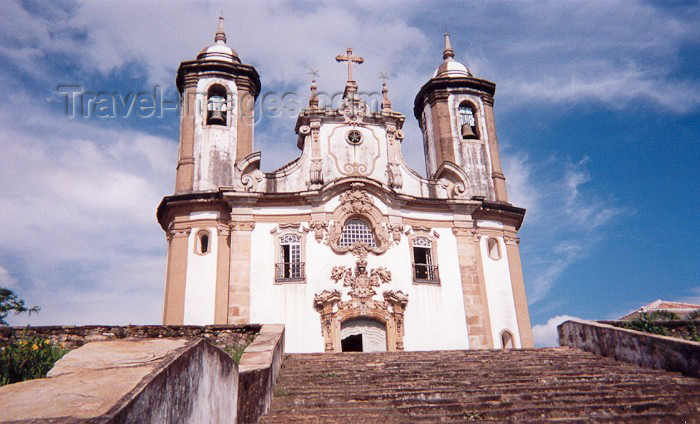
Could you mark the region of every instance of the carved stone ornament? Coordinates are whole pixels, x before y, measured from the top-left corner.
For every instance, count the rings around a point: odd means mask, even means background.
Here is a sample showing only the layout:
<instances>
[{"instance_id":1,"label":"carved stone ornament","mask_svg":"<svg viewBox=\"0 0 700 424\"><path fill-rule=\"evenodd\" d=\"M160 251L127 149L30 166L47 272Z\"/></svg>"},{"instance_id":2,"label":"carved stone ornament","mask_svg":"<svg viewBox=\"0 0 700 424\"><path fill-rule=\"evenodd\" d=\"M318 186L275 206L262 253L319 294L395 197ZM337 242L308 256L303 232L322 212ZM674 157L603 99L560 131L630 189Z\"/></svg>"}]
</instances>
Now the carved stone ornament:
<instances>
[{"instance_id":1,"label":"carved stone ornament","mask_svg":"<svg viewBox=\"0 0 700 424\"><path fill-rule=\"evenodd\" d=\"M171 241L173 238L178 237L186 237L190 235L191 229L190 228L187 228L183 229L172 229L166 232L166 237L167 241Z\"/></svg>"},{"instance_id":2,"label":"carved stone ornament","mask_svg":"<svg viewBox=\"0 0 700 424\"><path fill-rule=\"evenodd\" d=\"M386 325L387 347L389 351L403 350L404 323L404 313L408 300L408 296L400 291L387 291L383 293L384 301L378 301L372 298L377 294L375 288L391 281L391 273L385 268L381 267L368 272L365 259L361 258L356 261L355 271L343 266L335 266L331 272L331 279L336 283L342 281L343 287L349 287L349 301L343 301L339 290L324 291L316 295L314 299L314 309L321 314L321 324L326 352L341 352L340 333L341 323L348 319L360 317L372 318Z\"/></svg>"},{"instance_id":3,"label":"carved stone ornament","mask_svg":"<svg viewBox=\"0 0 700 424\"><path fill-rule=\"evenodd\" d=\"M508 236L507 235L503 237L505 244L511 245L515 245L520 243L520 239L521 238L517 237Z\"/></svg>"},{"instance_id":4,"label":"carved stone ornament","mask_svg":"<svg viewBox=\"0 0 700 424\"><path fill-rule=\"evenodd\" d=\"M401 239L401 235L404 230L404 225L402 224L386 224L387 231L390 233L395 243L398 245Z\"/></svg>"},{"instance_id":5,"label":"carved stone ornament","mask_svg":"<svg viewBox=\"0 0 700 424\"><path fill-rule=\"evenodd\" d=\"M307 135L309 134L311 130L310 126L306 125L301 125L299 128L299 134L303 135Z\"/></svg>"},{"instance_id":6,"label":"carved stone ornament","mask_svg":"<svg viewBox=\"0 0 700 424\"><path fill-rule=\"evenodd\" d=\"M231 221L229 225L230 225L231 231L251 231L253 230L255 226L255 222L249 221Z\"/></svg>"},{"instance_id":7,"label":"carved stone ornament","mask_svg":"<svg viewBox=\"0 0 700 424\"><path fill-rule=\"evenodd\" d=\"M338 111L341 116L343 116L346 122L352 125L356 125L362 123L364 117L368 115L370 111L369 107L366 102L362 100L353 93L351 93L349 97L344 98L340 103L338 107Z\"/></svg>"},{"instance_id":8,"label":"carved stone ornament","mask_svg":"<svg viewBox=\"0 0 700 424\"><path fill-rule=\"evenodd\" d=\"M394 162L389 162L387 165L387 171L388 185L392 188L397 189L401 189L403 185L402 175L399 164Z\"/></svg>"},{"instance_id":9,"label":"carved stone ornament","mask_svg":"<svg viewBox=\"0 0 700 424\"><path fill-rule=\"evenodd\" d=\"M263 172L259 170L255 170L248 174L241 176L240 180L234 182L234 189L241 190L251 192L259 191L259 187L265 178L265 176Z\"/></svg>"},{"instance_id":10,"label":"carved stone ornament","mask_svg":"<svg viewBox=\"0 0 700 424\"><path fill-rule=\"evenodd\" d=\"M219 236L224 238L229 236L230 233L230 229L228 225L219 224L218 226L217 224L217 231Z\"/></svg>"},{"instance_id":11,"label":"carved stone ornament","mask_svg":"<svg viewBox=\"0 0 700 424\"><path fill-rule=\"evenodd\" d=\"M439 180L440 186L447 191L448 197L461 198L465 198L469 197L465 185L461 182L454 183L454 182L448 180L443 178Z\"/></svg>"},{"instance_id":12,"label":"carved stone ornament","mask_svg":"<svg viewBox=\"0 0 700 424\"><path fill-rule=\"evenodd\" d=\"M309 221L308 226L309 230L314 232L314 236L317 242L321 243L323 239L328 228L328 221Z\"/></svg>"},{"instance_id":13,"label":"carved stone ornament","mask_svg":"<svg viewBox=\"0 0 700 424\"><path fill-rule=\"evenodd\" d=\"M322 168L323 170L323 163L322 159L312 159L310 169L310 185L314 186L318 186L323 185L323 181L324 183Z\"/></svg>"},{"instance_id":14,"label":"carved stone ornament","mask_svg":"<svg viewBox=\"0 0 700 424\"><path fill-rule=\"evenodd\" d=\"M364 184L357 182L351 184L351 190L344 193L340 196L340 205L333 213L332 223L328 226L328 235L325 242L334 252L341 254L351 252L357 257L361 250L363 254L370 252L376 254L383 254L390 246L390 236L388 232L382 224L385 219L381 213L373 204L373 200L365 190L363 190ZM376 246L370 246L362 242L357 242L351 246L338 246L342 235L344 223L349 219L356 217L364 220L371 226Z\"/></svg>"},{"instance_id":15,"label":"carved stone ornament","mask_svg":"<svg viewBox=\"0 0 700 424\"><path fill-rule=\"evenodd\" d=\"M353 190L343 193L340 198L341 206L344 212L359 214L365 214L370 212L373 202L366 191L361 189L364 185L361 183L353 183L351 186Z\"/></svg>"}]
</instances>

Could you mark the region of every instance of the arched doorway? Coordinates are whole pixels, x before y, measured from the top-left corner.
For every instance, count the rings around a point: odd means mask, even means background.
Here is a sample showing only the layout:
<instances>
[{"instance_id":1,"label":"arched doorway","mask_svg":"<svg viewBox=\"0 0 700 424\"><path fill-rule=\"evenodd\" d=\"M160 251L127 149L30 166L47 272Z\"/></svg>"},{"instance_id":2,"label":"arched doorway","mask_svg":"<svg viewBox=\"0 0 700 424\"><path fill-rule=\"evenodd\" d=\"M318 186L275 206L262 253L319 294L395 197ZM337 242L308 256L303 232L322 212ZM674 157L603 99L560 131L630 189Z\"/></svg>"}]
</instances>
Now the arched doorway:
<instances>
[{"instance_id":1,"label":"arched doorway","mask_svg":"<svg viewBox=\"0 0 700 424\"><path fill-rule=\"evenodd\" d=\"M368 318L354 318L343 321L341 325L340 333L342 352L383 352L387 351L386 325L376 320Z\"/></svg>"}]
</instances>

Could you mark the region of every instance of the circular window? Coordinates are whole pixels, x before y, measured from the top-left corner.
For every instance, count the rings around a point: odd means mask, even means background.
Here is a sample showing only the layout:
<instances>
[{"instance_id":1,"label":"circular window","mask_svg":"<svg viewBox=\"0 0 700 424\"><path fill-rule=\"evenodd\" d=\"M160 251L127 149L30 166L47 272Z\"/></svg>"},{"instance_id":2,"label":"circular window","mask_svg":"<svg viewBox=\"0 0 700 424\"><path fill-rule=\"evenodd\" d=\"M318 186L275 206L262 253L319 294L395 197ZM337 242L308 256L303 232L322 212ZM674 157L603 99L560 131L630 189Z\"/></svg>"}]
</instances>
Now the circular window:
<instances>
[{"instance_id":1,"label":"circular window","mask_svg":"<svg viewBox=\"0 0 700 424\"><path fill-rule=\"evenodd\" d=\"M362 137L361 133L357 130L352 130L347 133L346 138L347 142L354 145L360 144L362 141Z\"/></svg>"}]
</instances>

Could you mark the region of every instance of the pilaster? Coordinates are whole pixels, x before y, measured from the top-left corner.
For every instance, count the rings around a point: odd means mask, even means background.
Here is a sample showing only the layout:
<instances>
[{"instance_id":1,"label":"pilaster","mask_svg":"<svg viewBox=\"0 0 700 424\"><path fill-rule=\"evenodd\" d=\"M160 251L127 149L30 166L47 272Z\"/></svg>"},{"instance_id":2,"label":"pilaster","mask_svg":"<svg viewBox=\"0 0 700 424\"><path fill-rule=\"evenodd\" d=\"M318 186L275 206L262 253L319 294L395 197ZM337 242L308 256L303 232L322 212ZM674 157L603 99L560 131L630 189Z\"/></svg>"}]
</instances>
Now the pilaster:
<instances>
[{"instance_id":1,"label":"pilaster","mask_svg":"<svg viewBox=\"0 0 700 424\"><path fill-rule=\"evenodd\" d=\"M534 342L530 320L521 262L518 245L519 239L515 235L504 237L508 262L510 270L510 276L515 306L521 345L522 348L529 348L534 347Z\"/></svg>"},{"instance_id":2,"label":"pilaster","mask_svg":"<svg viewBox=\"0 0 700 424\"><path fill-rule=\"evenodd\" d=\"M229 286L230 253L229 242L230 230L228 225L220 224L217 227L217 241L218 239L217 254L216 287L215 298L214 324L228 324Z\"/></svg>"},{"instance_id":3,"label":"pilaster","mask_svg":"<svg viewBox=\"0 0 700 424\"><path fill-rule=\"evenodd\" d=\"M493 97L486 96L482 98L484 106L484 114L486 122L488 135L488 144L491 160L491 179L492 177L495 193L495 200L503 202L507 202L506 180L502 170L499 151L493 108L494 101Z\"/></svg>"},{"instance_id":4,"label":"pilaster","mask_svg":"<svg viewBox=\"0 0 700 424\"><path fill-rule=\"evenodd\" d=\"M494 347L492 335L481 255L478 233L473 228L456 227L452 229L456 239L462 286L464 306L467 325L469 344L469 349L486 349Z\"/></svg>"},{"instance_id":5,"label":"pilaster","mask_svg":"<svg viewBox=\"0 0 700 424\"><path fill-rule=\"evenodd\" d=\"M168 252L163 323L166 325L182 325L184 321L185 289L186 281L186 275L188 256L188 243L190 232L190 228L185 229L174 229L167 232L168 246Z\"/></svg>"},{"instance_id":6,"label":"pilaster","mask_svg":"<svg viewBox=\"0 0 700 424\"><path fill-rule=\"evenodd\" d=\"M230 238L231 242L230 255L229 282L228 315L228 324L246 324L250 323L250 288L251 266L251 237L255 224L252 220L248 221L237 221L233 216L230 225Z\"/></svg>"},{"instance_id":7,"label":"pilaster","mask_svg":"<svg viewBox=\"0 0 700 424\"><path fill-rule=\"evenodd\" d=\"M193 191L194 173L194 125L196 109L195 105L197 80L196 76L190 75L185 76L185 85L181 102L180 136L179 143L179 156L176 171L176 181L175 194Z\"/></svg>"}]
</instances>

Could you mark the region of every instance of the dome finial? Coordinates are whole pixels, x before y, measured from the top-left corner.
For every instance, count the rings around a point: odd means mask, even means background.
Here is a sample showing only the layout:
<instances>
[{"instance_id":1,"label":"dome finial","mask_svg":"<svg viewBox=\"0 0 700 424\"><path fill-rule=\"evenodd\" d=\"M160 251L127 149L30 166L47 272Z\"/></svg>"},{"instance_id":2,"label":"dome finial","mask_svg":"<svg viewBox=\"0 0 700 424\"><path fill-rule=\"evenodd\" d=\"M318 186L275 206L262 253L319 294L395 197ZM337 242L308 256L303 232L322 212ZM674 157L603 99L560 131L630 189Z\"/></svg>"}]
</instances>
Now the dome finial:
<instances>
[{"instance_id":1,"label":"dome finial","mask_svg":"<svg viewBox=\"0 0 700 424\"><path fill-rule=\"evenodd\" d=\"M448 58L454 58L454 52L452 48L449 36L449 33L446 32L444 35L445 41L445 47L443 53L443 60L448 60Z\"/></svg>"},{"instance_id":2,"label":"dome finial","mask_svg":"<svg viewBox=\"0 0 700 424\"><path fill-rule=\"evenodd\" d=\"M217 31L215 35L215 43L218 44L226 44L227 39L226 36L224 29L224 19L221 15L218 19L218 24Z\"/></svg>"}]
</instances>

